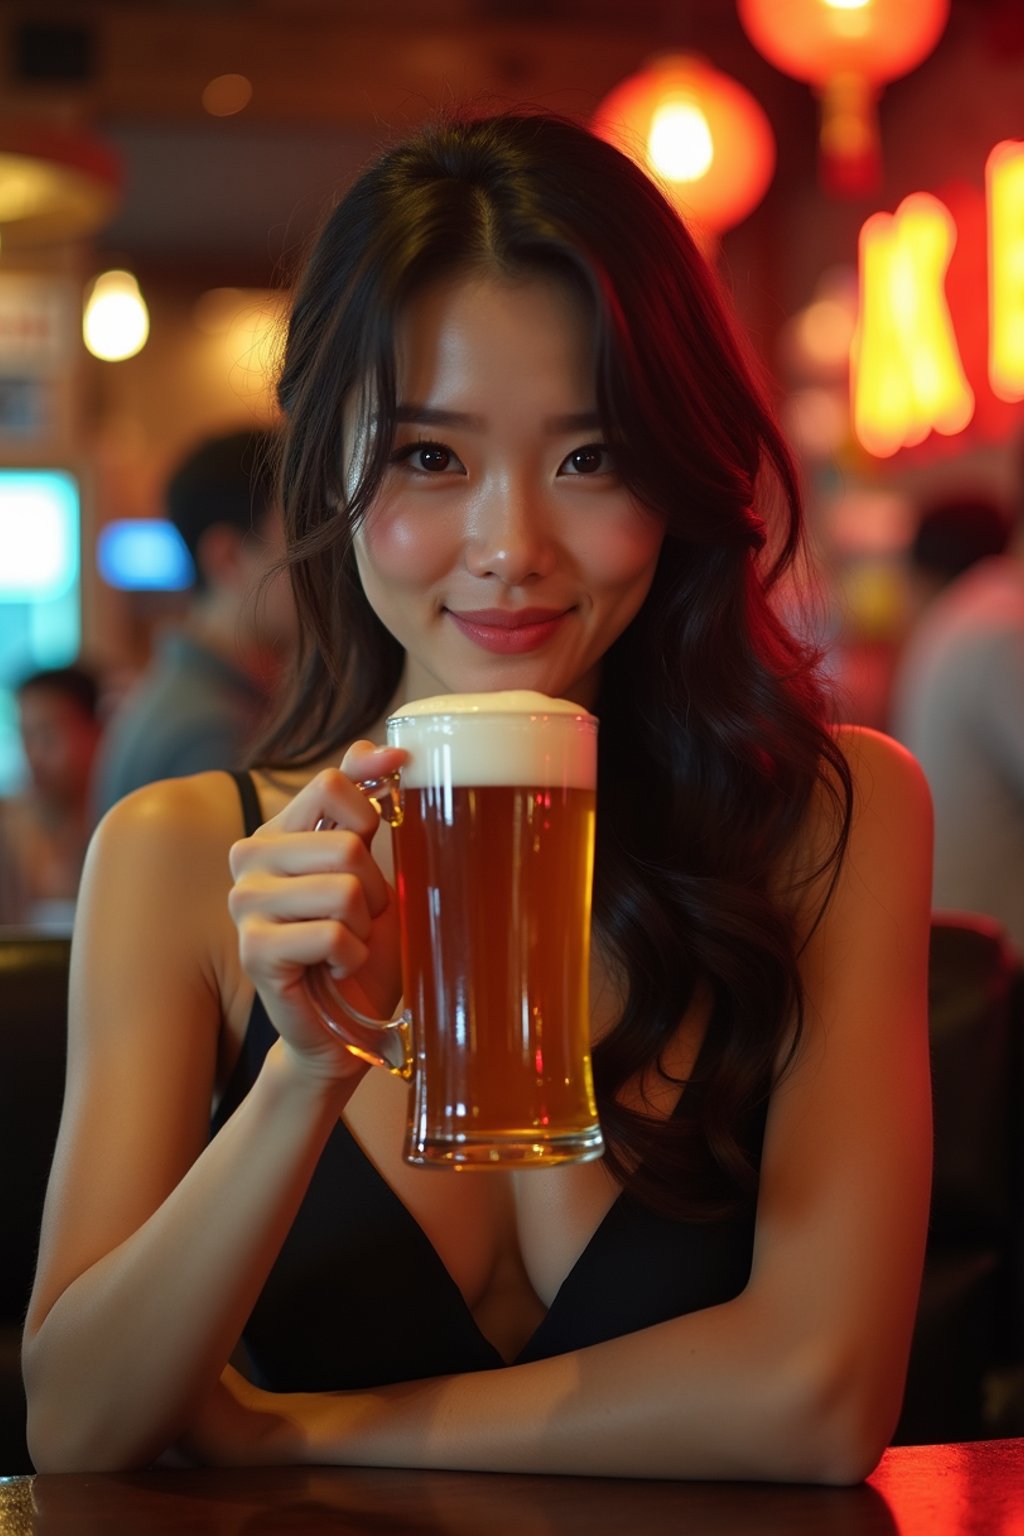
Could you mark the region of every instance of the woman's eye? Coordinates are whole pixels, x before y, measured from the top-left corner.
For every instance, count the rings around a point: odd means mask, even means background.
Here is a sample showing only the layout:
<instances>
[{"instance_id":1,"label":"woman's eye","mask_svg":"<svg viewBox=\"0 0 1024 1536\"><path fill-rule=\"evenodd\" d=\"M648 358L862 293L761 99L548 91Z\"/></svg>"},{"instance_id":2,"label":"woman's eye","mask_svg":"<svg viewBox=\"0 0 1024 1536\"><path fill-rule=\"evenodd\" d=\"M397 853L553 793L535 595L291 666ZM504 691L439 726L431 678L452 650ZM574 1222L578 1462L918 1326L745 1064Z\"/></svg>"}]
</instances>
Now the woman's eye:
<instances>
[{"instance_id":1,"label":"woman's eye","mask_svg":"<svg viewBox=\"0 0 1024 1536\"><path fill-rule=\"evenodd\" d=\"M614 467L610 451L604 444L589 444L576 449L568 455L561 465L560 472L571 475L591 475L609 472Z\"/></svg>"},{"instance_id":2,"label":"woman's eye","mask_svg":"<svg viewBox=\"0 0 1024 1536\"><path fill-rule=\"evenodd\" d=\"M462 470L461 463L453 452L441 443L421 441L408 444L396 449L392 456L392 463L408 463L413 469L423 473L443 473L450 470Z\"/></svg>"}]
</instances>

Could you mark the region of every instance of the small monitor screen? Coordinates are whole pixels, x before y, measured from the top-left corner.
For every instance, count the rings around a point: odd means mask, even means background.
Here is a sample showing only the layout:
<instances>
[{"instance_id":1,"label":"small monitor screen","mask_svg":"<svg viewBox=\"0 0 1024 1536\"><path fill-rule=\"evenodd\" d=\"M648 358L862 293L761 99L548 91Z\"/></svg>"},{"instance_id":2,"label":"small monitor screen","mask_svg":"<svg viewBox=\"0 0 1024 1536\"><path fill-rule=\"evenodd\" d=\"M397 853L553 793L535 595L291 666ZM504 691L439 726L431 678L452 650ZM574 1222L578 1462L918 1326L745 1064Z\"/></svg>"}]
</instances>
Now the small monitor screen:
<instances>
[{"instance_id":1,"label":"small monitor screen","mask_svg":"<svg viewBox=\"0 0 1024 1536\"><path fill-rule=\"evenodd\" d=\"M191 587L194 577L193 563L184 542L172 523L162 519L127 519L110 522L101 530L97 544L97 566L101 577L111 587L126 590L178 591Z\"/></svg>"}]
</instances>

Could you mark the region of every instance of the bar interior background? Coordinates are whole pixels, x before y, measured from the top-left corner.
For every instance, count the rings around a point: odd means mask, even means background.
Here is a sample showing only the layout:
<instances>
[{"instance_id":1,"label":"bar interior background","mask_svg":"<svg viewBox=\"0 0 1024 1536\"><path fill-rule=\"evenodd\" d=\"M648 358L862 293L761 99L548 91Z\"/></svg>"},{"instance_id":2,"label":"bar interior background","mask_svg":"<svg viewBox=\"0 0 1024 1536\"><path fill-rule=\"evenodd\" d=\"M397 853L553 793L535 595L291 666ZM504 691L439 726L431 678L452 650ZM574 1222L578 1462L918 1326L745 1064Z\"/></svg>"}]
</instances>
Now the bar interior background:
<instances>
[{"instance_id":1,"label":"bar interior background","mask_svg":"<svg viewBox=\"0 0 1024 1536\"><path fill-rule=\"evenodd\" d=\"M778 404L804 468L812 530L837 581L836 640L862 663L862 716L871 722L870 657L899 629L899 558L916 499L952 477L1019 494L1021 405L994 400L984 376L986 301L985 163L997 142L1024 139L1024 7L1016 0L953 0L939 43L919 65L886 86L879 100L882 163L875 186L839 196L822 185L818 148L819 104L810 86L779 71L756 49L730 0L376 0L7 0L0 18L0 154L27 131L53 133L89 163L104 206L87 232L25 243L0 220L0 473L43 469L70 477L81 550L71 581L72 611L55 621L55 650L75 644L100 666L132 668L144 659L164 597L112 586L97 570L95 552L102 529L111 522L159 516L159 491L170 464L203 433L272 415L273 320L285 285L320 211L386 140L448 102L547 107L587 119L620 81L665 53L698 55L753 94L771 124L776 156L773 178L757 207L716 241L713 255L757 350L778 382ZM947 283L956 344L976 397L975 413L963 429L878 458L865 451L850 429L849 348L857 304L858 238L866 219L921 191L942 200L954 218L957 244ZM111 267L131 272L147 302L151 330L142 350L120 362L99 361L82 344L81 308L89 283ZM14 770L8 676L0 675L0 793ZM0 632L0 674L17 654ZM853 11L882 0L842 0ZM20 557L46 564L38 548Z\"/></svg>"}]
</instances>

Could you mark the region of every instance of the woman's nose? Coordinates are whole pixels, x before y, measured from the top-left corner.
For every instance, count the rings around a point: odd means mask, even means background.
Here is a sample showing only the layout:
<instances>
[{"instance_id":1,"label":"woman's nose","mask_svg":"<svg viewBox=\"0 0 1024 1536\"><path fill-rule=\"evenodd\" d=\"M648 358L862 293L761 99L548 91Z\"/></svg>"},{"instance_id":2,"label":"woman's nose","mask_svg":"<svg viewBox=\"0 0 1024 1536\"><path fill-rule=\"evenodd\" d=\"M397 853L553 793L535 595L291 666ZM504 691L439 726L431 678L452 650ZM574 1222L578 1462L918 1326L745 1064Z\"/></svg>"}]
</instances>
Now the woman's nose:
<instances>
[{"instance_id":1,"label":"woman's nose","mask_svg":"<svg viewBox=\"0 0 1024 1536\"><path fill-rule=\"evenodd\" d=\"M549 573L556 559L556 550L548 514L538 489L506 483L496 486L478 502L473 525L467 539L465 557L467 567L474 576L495 578L510 586L537 579Z\"/></svg>"}]
</instances>

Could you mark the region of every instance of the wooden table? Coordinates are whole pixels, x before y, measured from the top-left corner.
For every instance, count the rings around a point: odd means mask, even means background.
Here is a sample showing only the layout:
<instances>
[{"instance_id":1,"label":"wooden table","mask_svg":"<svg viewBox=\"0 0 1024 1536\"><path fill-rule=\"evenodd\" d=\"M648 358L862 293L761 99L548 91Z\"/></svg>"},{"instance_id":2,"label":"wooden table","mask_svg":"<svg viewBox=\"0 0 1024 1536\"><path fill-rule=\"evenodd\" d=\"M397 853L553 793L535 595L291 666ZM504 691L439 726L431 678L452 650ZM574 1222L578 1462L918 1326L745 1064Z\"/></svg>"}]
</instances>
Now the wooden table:
<instances>
[{"instance_id":1,"label":"wooden table","mask_svg":"<svg viewBox=\"0 0 1024 1536\"><path fill-rule=\"evenodd\" d=\"M706 1536L1024 1536L1024 1439L890 1450L867 1484L845 1489L721 1483L687 1483L324 1468L162 1471L125 1475L41 1475L0 1480L0 1536L226 1536L292 1533L302 1536L518 1536Z\"/></svg>"}]
</instances>

